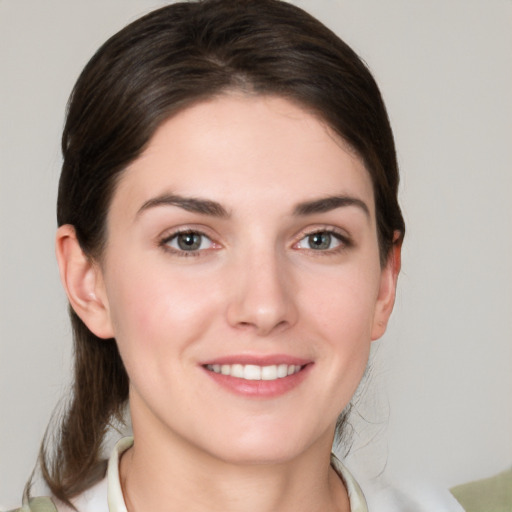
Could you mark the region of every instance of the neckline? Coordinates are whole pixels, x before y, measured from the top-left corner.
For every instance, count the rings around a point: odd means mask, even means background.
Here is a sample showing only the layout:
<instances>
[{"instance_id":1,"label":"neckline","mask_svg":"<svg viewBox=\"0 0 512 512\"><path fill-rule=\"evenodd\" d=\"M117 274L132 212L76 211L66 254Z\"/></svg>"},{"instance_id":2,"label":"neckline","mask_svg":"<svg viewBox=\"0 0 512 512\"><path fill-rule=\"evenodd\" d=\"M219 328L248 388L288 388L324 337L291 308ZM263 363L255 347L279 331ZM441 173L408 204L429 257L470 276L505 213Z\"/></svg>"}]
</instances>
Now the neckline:
<instances>
[{"instance_id":1,"label":"neckline","mask_svg":"<svg viewBox=\"0 0 512 512\"><path fill-rule=\"evenodd\" d=\"M125 502L121 486L119 472L119 463L121 455L132 446L134 442L133 437L124 437L117 442L113 450L108 463L107 474L107 492L108 508L109 512L128 512ZM346 486L349 498L351 512L368 512L367 503L361 488L353 476L337 457L331 453L331 465L342 480Z\"/></svg>"}]
</instances>

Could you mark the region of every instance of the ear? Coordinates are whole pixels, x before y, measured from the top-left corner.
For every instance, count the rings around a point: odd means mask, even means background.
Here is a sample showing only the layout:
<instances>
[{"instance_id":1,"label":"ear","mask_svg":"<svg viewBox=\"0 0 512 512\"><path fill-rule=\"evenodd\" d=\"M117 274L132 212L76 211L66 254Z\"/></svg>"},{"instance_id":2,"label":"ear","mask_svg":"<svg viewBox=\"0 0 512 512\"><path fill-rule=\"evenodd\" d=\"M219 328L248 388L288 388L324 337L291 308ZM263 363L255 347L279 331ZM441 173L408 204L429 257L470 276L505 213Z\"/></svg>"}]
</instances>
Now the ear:
<instances>
[{"instance_id":1,"label":"ear","mask_svg":"<svg viewBox=\"0 0 512 512\"><path fill-rule=\"evenodd\" d=\"M380 286L375 311L371 337L372 341L379 339L385 333L390 316L393 309L396 293L397 281L401 266L401 253L402 241L400 232L396 231L394 234L393 244L389 254L386 264L381 273Z\"/></svg>"},{"instance_id":2,"label":"ear","mask_svg":"<svg viewBox=\"0 0 512 512\"><path fill-rule=\"evenodd\" d=\"M72 308L90 330L97 336L101 338L110 338L114 336L101 268L84 254L77 239L74 227L70 225L64 225L58 228L56 239L56 253L61 280Z\"/></svg>"}]
</instances>

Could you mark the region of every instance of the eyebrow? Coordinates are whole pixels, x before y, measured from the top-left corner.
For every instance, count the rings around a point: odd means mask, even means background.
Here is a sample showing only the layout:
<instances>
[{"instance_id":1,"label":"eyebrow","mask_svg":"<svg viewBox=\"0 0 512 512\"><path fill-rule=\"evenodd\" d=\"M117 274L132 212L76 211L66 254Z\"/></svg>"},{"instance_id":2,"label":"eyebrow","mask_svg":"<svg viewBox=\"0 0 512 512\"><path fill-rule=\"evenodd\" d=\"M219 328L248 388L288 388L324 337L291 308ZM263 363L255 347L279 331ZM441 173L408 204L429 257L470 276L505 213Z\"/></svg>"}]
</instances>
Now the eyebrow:
<instances>
[{"instance_id":1,"label":"eyebrow","mask_svg":"<svg viewBox=\"0 0 512 512\"><path fill-rule=\"evenodd\" d=\"M367 217L370 217L370 210L366 203L360 199L350 196L340 195L342 196L330 196L310 201L299 203L294 209L294 214L300 216L304 216L319 213L323 213L342 207L354 206L360 208L365 213Z\"/></svg>"},{"instance_id":2,"label":"eyebrow","mask_svg":"<svg viewBox=\"0 0 512 512\"><path fill-rule=\"evenodd\" d=\"M226 218L230 216L227 210L222 205L217 202L199 198L187 197L171 194L163 194L145 202L137 212L137 216L149 209L160 206L176 206L190 212L222 218Z\"/></svg>"},{"instance_id":3,"label":"eyebrow","mask_svg":"<svg viewBox=\"0 0 512 512\"><path fill-rule=\"evenodd\" d=\"M226 218L230 217L230 213L218 202L201 198L185 197L173 194L163 194L145 202L137 212L136 217L149 209L161 206L176 206L191 212L221 218ZM370 213L369 209L365 202L357 198L350 196L340 195L342 196L330 196L300 203L296 205L292 213L297 216L304 216L331 211L338 208L353 206L360 208L370 218Z\"/></svg>"}]
</instances>

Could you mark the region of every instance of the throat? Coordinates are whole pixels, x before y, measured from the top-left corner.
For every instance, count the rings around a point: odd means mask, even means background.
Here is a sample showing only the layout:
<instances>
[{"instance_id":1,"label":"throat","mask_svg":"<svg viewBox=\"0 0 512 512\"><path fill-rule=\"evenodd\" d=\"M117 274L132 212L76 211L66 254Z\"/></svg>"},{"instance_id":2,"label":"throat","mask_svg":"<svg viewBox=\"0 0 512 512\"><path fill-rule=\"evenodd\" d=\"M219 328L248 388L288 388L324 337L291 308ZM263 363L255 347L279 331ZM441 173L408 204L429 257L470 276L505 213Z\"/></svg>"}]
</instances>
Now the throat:
<instances>
[{"instance_id":1,"label":"throat","mask_svg":"<svg viewBox=\"0 0 512 512\"><path fill-rule=\"evenodd\" d=\"M200 467L191 472L187 464L175 469L166 468L147 467L138 460L136 452L131 448L122 456L119 468L121 488L128 512L176 512L185 510L194 512L274 512L350 512L350 505L347 491L341 479L331 466L322 476L285 465L262 465L230 467L226 465L220 470L212 471Z\"/></svg>"}]
</instances>

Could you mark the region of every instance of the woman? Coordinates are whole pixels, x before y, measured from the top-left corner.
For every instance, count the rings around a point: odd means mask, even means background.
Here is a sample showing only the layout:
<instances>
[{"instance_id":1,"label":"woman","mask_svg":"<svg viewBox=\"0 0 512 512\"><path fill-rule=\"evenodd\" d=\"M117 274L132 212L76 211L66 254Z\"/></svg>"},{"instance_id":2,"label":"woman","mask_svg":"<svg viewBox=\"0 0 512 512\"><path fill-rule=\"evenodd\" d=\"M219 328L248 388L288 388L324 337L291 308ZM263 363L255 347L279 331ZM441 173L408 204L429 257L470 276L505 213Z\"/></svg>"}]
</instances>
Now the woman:
<instances>
[{"instance_id":1,"label":"woman","mask_svg":"<svg viewBox=\"0 0 512 512\"><path fill-rule=\"evenodd\" d=\"M130 510L244 510L367 511L364 494L345 467L330 455L334 435L342 436L346 410L366 368L371 342L384 333L393 305L405 227L397 200L398 175L393 137L382 98L371 75L351 49L317 21L293 5L278 1L207 0L166 6L132 23L104 44L83 71L71 96L62 144L64 160L59 188L57 254L61 277L70 302L75 341L75 379L72 400L61 424L54 454L43 444L40 467L54 499L26 500L25 510ZM111 423L122 418L128 403L134 436L120 441L111 457L107 475L101 449Z\"/></svg>"}]
</instances>

